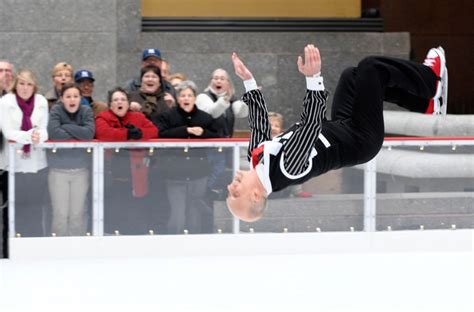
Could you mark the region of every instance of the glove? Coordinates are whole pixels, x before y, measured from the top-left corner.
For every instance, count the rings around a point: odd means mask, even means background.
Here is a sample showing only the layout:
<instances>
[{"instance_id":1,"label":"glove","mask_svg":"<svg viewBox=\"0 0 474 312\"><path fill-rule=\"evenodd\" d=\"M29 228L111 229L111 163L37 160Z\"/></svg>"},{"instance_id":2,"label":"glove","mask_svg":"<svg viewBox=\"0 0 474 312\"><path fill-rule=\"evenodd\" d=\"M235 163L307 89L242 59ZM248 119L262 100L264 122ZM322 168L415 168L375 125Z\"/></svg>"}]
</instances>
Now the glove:
<instances>
[{"instance_id":1,"label":"glove","mask_svg":"<svg viewBox=\"0 0 474 312\"><path fill-rule=\"evenodd\" d=\"M134 127L136 126L130 125L126 125L128 126L124 126L128 129L127 138L127 140L132 140L130 139L137 140L138 140L142 138L143 134L141 130L141 129Z\"/></svg>"}]
</instances>

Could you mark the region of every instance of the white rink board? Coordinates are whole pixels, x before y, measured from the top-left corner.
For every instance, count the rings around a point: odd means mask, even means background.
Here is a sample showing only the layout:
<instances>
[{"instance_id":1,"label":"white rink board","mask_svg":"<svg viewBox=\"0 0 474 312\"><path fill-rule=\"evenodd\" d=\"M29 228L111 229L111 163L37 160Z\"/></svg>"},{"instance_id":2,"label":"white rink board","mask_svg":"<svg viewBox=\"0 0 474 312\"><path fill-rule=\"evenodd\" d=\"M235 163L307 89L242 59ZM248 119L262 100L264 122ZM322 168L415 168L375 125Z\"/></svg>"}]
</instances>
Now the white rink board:
<instances>
[{"instance_id":1,"label":"white rink board","mask_svg":"<svg viewBox=\"0 0 474 312\"><path fill-rule=\"evenodd\" d=\"M12 260L0 260L0 311L82 311L238 311L461 311L474 312L473 230L454 230L432 231L414 231L359 233L241 234L135 237L109 237L12 239Z\"/></svg>"}]
</instances>

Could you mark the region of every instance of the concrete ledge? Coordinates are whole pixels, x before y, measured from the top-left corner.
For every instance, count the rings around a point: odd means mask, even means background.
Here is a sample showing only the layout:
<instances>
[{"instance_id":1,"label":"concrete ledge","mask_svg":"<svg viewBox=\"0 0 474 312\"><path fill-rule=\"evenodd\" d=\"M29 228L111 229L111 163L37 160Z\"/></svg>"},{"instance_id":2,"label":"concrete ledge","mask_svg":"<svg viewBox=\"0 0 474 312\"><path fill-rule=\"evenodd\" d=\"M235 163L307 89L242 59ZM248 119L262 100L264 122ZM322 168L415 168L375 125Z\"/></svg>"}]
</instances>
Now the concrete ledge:
<instances>
[{"instance_id":1,"label":"concrete ledge","mask_svg":"<svg viewBox=\"0 0 474 312\"><path fill-rule=\"evenodd\" d=\"M385 133L409 135L414 136L474 136L474 115L457 115L435 116L424 114L402 111L384 111Z\"/></svg>"},{"instance_id":2,"label":"concrete ledge","mask_svg":"<svg viewBox=\"0 0 474 312\"><path fill-rule=\"evenodd\" d=\"M376 169L378 173L382 173L412 178L474 178L474 158L472 154L439 154L416 151L398 150L394 149L390 150L382 149L377 156Z\"/></svg>"}]
</instances>

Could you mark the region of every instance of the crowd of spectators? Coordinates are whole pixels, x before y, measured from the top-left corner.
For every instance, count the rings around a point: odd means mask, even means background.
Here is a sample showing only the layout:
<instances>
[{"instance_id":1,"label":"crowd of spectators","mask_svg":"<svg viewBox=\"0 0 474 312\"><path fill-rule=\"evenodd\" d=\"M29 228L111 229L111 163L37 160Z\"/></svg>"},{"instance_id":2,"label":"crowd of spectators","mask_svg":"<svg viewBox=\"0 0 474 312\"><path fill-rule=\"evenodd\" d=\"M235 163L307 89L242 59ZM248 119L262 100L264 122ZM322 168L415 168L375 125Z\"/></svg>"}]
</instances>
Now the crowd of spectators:
<instances>
[{"instance_id":1,"label":"crowd of spectators","mask_svg":"<svg viewBox=\"0 0 474 312\"><path fill-rule=\"evenodd\" d=\"M51 89L43 95L38 93L38 80L32 70L22 69L15 73L12 63L6 60L0 60L0 115L1 143L0 163L3 209L8 204L8 171L15 171L15 197L16 201L15 220L16 233L23 236L84 235L90 230L91 198L91 155L78 148L49 150L36 146L47 140L84 140L121 141L160 138L232 138L236 118L245 118L248 113L247 107L236 95L231 79L225 70L218 68L211 74L208 86L200 91L185 73L170 73L170 64L163 59L159 49L149 48L143 51L139 75L132 77L120 87L110 86L107 103L94 100L95 74L88 69L75 70L67 62L59 62L51 69ZM212 198L208 196L216 191L217 181L228 165L226 153L217 153L204 149L197 149L191 152L175 148L151 155L148 150L131 148L105 152L105 193L104 208L105 232L109 234L179 233L186 230L192 233L212 232ZM15 155L15 168L9 167L7 147L13 141L23 146ZM3 210L4 237L8 226L8 209ZM26 191L30 196L23 196Z\"/></svg>"}]
</instances>

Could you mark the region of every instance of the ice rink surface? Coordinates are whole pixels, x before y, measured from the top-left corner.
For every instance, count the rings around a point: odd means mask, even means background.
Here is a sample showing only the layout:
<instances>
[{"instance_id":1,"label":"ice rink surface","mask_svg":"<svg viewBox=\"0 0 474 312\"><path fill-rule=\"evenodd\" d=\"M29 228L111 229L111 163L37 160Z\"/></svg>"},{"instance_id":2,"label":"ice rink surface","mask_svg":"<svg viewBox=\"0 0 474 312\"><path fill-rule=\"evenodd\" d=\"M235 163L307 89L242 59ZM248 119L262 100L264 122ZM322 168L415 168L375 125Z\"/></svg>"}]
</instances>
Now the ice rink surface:
<instances>
[{"instance_id":1,"label":"ice rink surface","mask_svg":"<svg viewBox=\"0 0 474 312\"><path fill-rule=\"evenodd\" d=\"M12 245L12 260L0 260L0 311L260 311L362 311L367 312L418 311L474 312L473 230L444 231L418 231L363 233L337 233L188 235L161 237L61 238L31 239L13 240Z\"/></svg>"}]
</instances>

